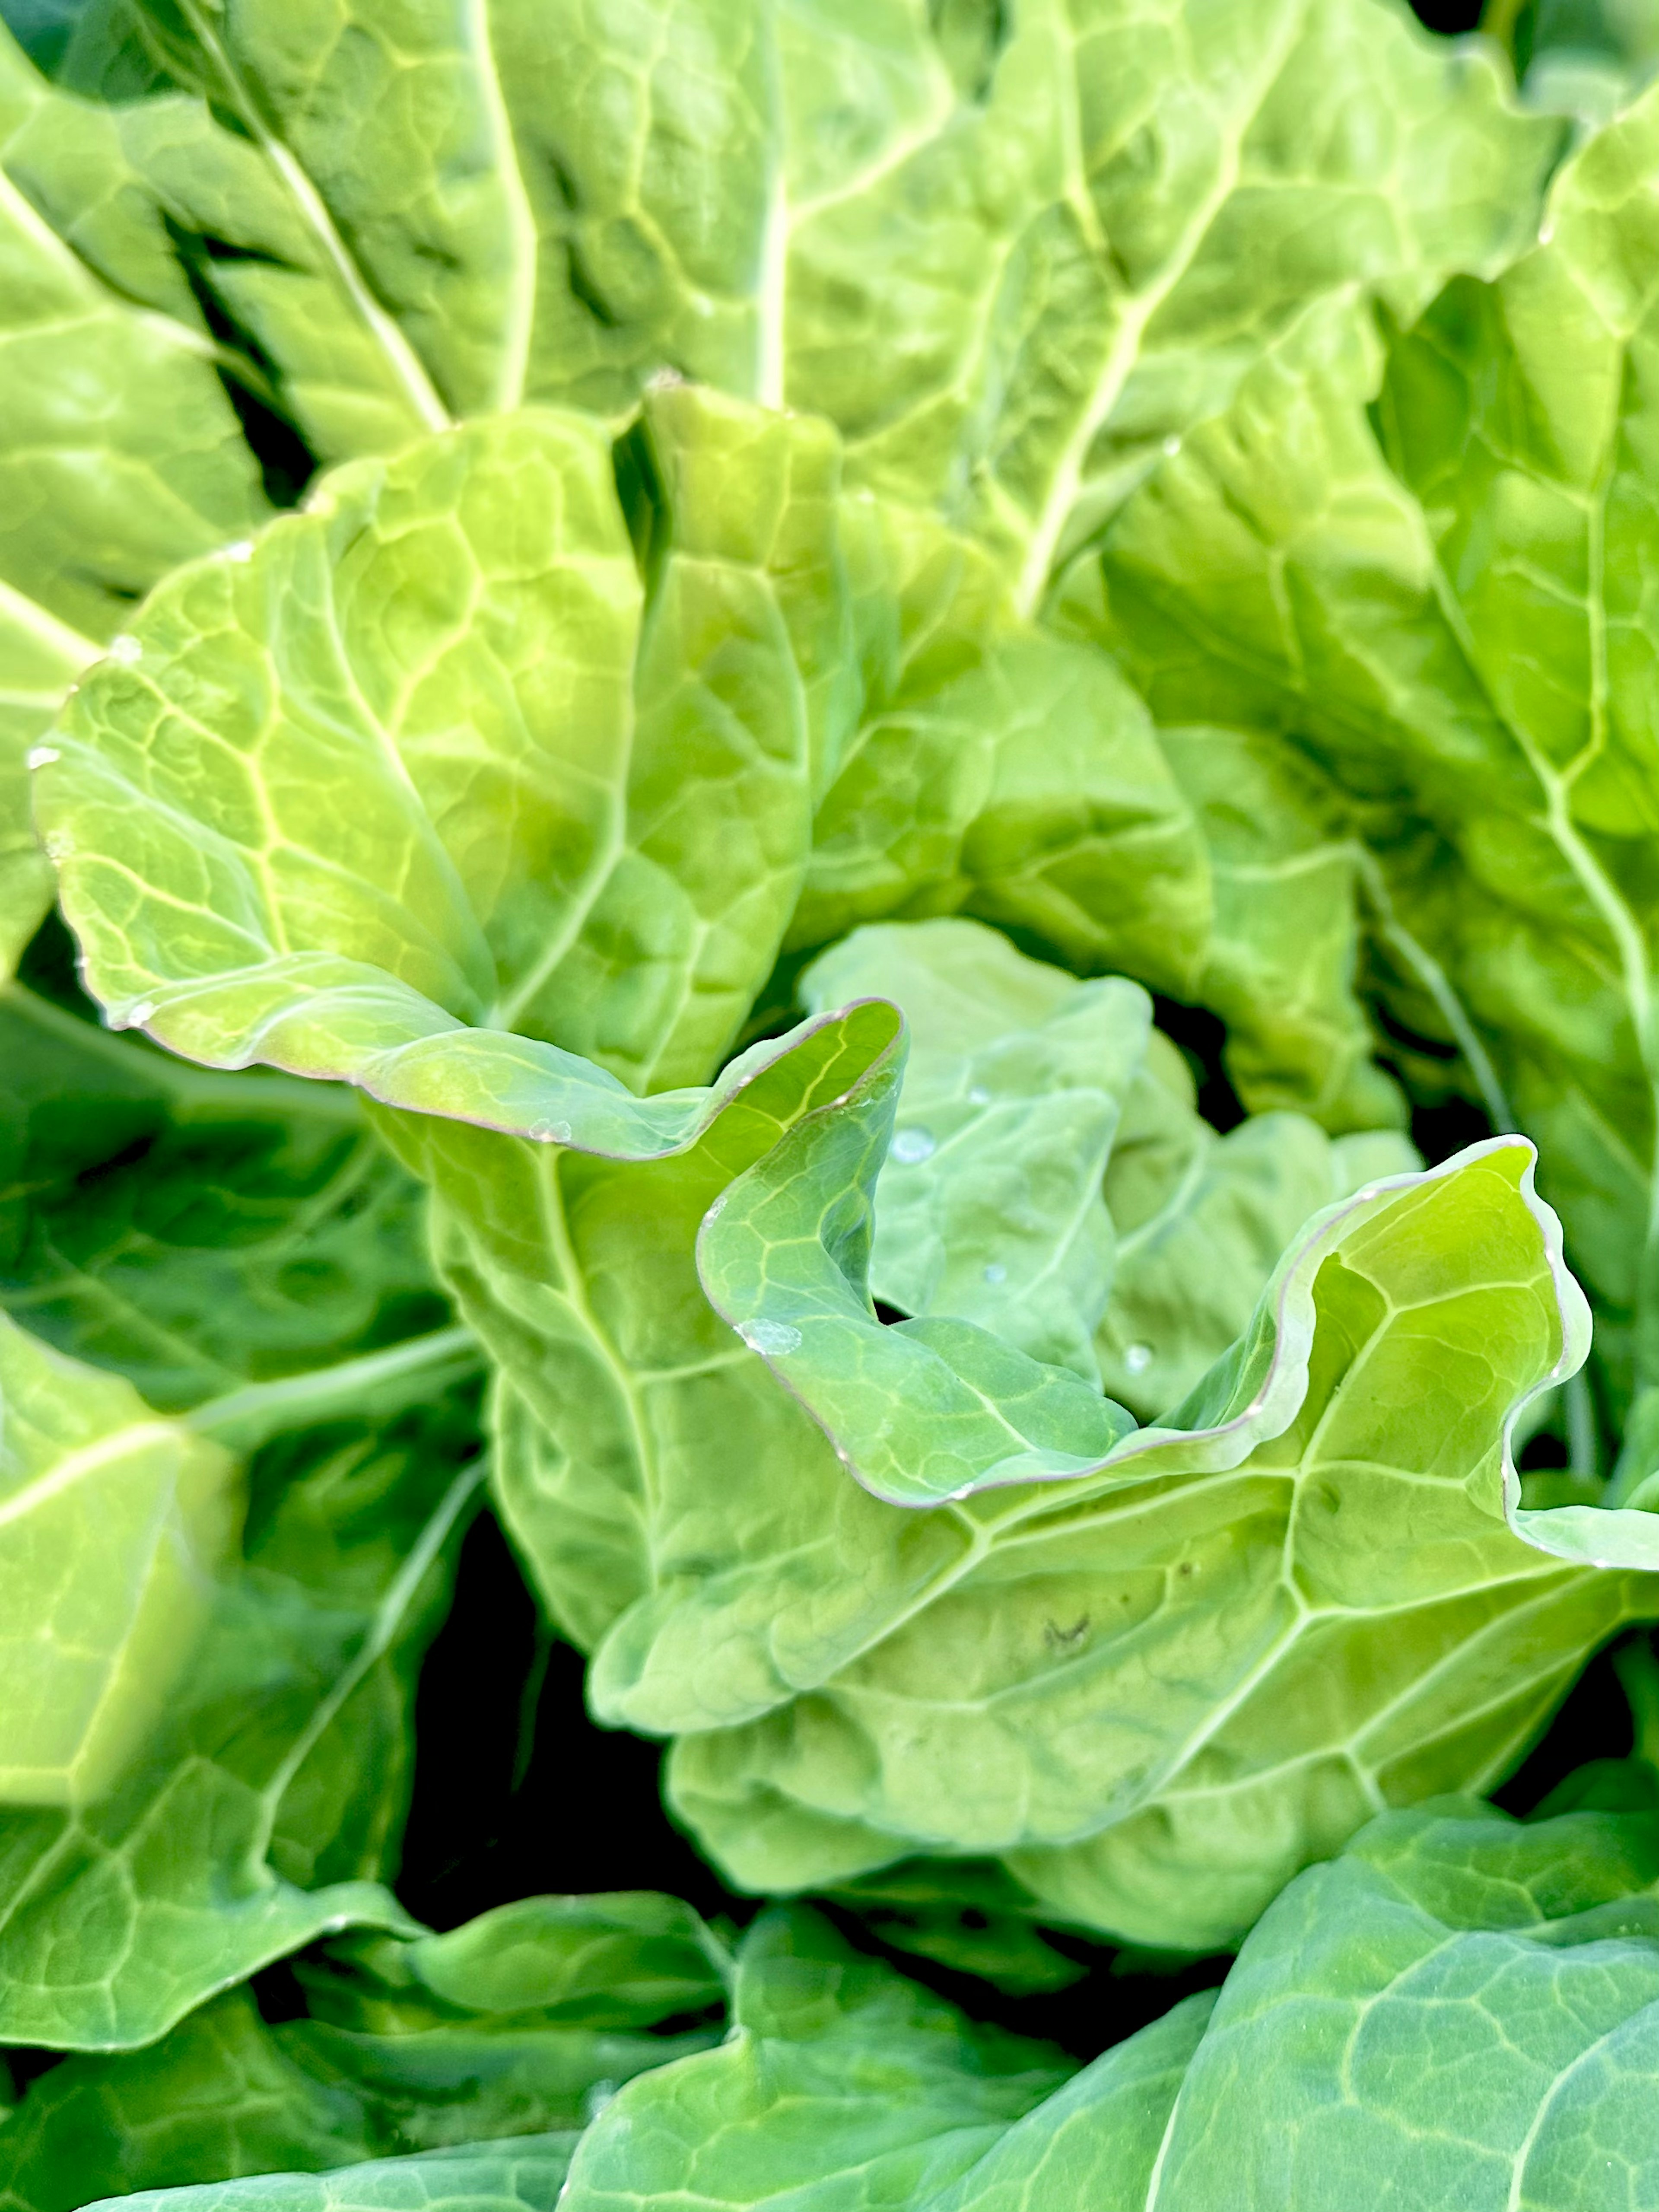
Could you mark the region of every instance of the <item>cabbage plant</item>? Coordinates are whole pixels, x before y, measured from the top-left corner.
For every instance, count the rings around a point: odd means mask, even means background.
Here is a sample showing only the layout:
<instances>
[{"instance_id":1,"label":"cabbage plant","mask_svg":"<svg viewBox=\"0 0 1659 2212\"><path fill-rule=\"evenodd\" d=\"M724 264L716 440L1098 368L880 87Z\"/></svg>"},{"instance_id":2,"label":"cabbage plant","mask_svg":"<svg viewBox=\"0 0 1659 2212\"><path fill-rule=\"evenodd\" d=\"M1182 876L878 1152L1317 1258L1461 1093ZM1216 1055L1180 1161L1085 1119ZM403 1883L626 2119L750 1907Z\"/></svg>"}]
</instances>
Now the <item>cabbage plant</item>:
<instances>
[{"instance_id":1,"label":"cabbage plant","mask_svg":"<svg viewBox=\"0 0 1659 2212\"><path fill-rule=\"evenodd\" d=\"M191 2208L685 2207L1632 2207L1659 2190L1652 2093L1659 1521L1656 455L1650 356L1659 257L1659 52L1626 9L1495 4L1481 37L1437 36L1393 0L347 0L330 12L258 0L3 0L0 120L0 2042L16 2054L0 2204L46 2212L149 2191ZM568 1821L603 1827L592 1728L662 1746L662 1802L705 1869L695 1910L661 1828L661 1890L504 1892L435 1927L398 1897L405 1831L446 1780L422 1674L437 1637L479 1711L521 1713L519 1788L553 1644L582 1656L586 1714L559 1739ZM444 1626L468 1529L504 1531L541 1626L527 1680ZM1580 1763L1585 1712L1629 1758ZM1110 1993L1153 1992L1118 2035Z\"/></svg>"}]
</instances>

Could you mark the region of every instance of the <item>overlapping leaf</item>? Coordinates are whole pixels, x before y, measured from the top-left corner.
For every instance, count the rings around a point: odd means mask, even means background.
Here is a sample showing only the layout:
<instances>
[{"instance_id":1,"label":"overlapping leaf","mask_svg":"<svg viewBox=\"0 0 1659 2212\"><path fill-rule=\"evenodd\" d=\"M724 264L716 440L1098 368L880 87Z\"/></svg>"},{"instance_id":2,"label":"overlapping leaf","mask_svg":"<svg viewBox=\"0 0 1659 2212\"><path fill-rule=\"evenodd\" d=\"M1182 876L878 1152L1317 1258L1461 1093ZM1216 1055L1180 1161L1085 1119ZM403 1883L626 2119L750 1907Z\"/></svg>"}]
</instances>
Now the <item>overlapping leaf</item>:
<instances>
[{"instance_id":1,"label":"overlapping leaf","mask_svg":"<svg viewBox=\"0 0 1659 2212\"><path fill-rule=\"evenodd\" d=\"M235 2183L122 2194L118 2201L133 2212L556 2212L575 2140L568 2131L548 2136L516 2137L500 2142L476 2142L456 2148L372 2161L321 2174L268 2172Z\"/></svg>"},{"instance_id":2,"label":"overlapping leaf","mask_svg":"<svg viewBox=\"0 0 1659 2212\"><path fill-rule=\"evenodd\" d=\"M1651 1183L1651 895L1641 850L1650 834L1650 616L1640 583L1652 531L1646 471L1646 258L1651 251L1659 110L1651 94L1584 147L1556 183L1539 244L1491 286L1460 282L1380 356L1347 325L1316 327L1248 379L1231 418L1195 436L1114 523L1101 562L1085 562L1066 588L1066 618L1120 651L1164 720L1253 723L1334 781L1335 811L1372 844L1382 895L1376 932L1394 1006L1413 1028L1459 1048L1492 1108L1536 1133L1578 1264L1595 1294L1615 1398L1647 1373L1645 1230Z\"/></svg>"},{"instance_id":3,"label":"overlapping leaf","mask_svg":"<svg viewBox=\"0 0 1659 2212\"><path fill-rule=\"evenodd\" d=\"M0 2132L0 2202L18 2212L74 2212L94 2195L331 2166L556 2130L574 2134L622 2081L706 2047L717 2030L644 2031L723 2005L727 1960L695 1914L674 1899L641 1894L611 1898L530 1899L440 1936L347 1940L327 1961L301 1961L316 2017L265 2025L247 1990L236 1989L197 2011L152 2046L134 2055L72 2057L43 2075Z\"/></svg>"},{"instance_id":4,"label":"overlapping leaf","mask_svg":"<svg viewBox=\"0 0 1659 2212\"><path fill-rule=\"evenodd\" d=\"M735 2034L720 2049L664 2069L618 2094L579 2145L564 2201L570 2212L611 2212L670 2197L693 2207L793 2200L805 2211L849 2203L921 2204L971 2164L994 2136L1050 2092L1071 2069L1058 2051L998 2031L972 2027L957 2012L847 1948L816 1914L783 1911L763 1917L740 1949L732 2007Z\"/></svg>"},{"instance_id":5,"label":"overlapping leaf","mask_svg":"<svg viewBox=\"0 0 1659 2212\"><path fill-rule=\"evenodd\" d=\"M95 1767L67 1790L31 1787L0 1823L0 2033L7 2040L96 2050L149 2040L196 2002L326 1928L402 1920L380 1880L393 1869L409 1784L413 1674L444 1604L447 1540L477 1486L466 1382L477 1354L448 1319L425 1267L415 1195L349 1113L318 1090L254 1077L236 1084L184 1067L14 986L0 1005L9 1079L3 1202L4 1303L64 1347L58 1351L7 1320L6 1433L11 1452L52 1461L15 1492L0 1552L18 1588L9 1613L18 1630L63 1627L83 1670L106 1644L116 1660ZM245 1562L221 1577L231 1483L226 1446L252 1454ZM82 1709L63 1682L38 1705L40 1722L72 1733ZM30 1639L30 1663L44 1666L52 1646ZM180 1547L194 1523L198 1565Z\"/></svg>"}]
</instances>

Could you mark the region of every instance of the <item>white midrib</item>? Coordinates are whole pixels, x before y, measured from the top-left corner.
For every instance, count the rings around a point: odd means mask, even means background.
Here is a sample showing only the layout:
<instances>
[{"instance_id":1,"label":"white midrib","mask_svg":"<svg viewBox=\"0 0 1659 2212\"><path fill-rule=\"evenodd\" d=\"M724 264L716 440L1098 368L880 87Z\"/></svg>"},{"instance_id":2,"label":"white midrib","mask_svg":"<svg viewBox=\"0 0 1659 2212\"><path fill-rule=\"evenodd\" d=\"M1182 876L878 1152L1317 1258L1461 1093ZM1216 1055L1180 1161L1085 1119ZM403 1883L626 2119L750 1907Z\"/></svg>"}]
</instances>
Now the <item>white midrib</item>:
<instances>
[{"instance_id":1,"label":"white midrib","mask_svg":"<svg viewBox=\"0 0 1659 2212\"><path fill-rule=\"evenodd\" d=\"M497 410L508 411L522 404L528 374L538 268L539 240L496 63L489 17L489 0L467 0L467 23L480 97L498 155L497 167L505 201L511 270L506 280L506 307L493 405Z\"/></svg>"},{"instance_id":2,"label":"white midrib","mask_svg":"<svg viewBox=\"0 0 1659 2212\"><path fill-rule=\"evenodd\" d=\"M58 1460L48 1472L0 1501L0 1529L27 1517L30 1513L57 1498L80 1482L129 1457L160 1444L176 1451L184 1439L179 1426L161 1418L130 1424Z\"/></svg>"},{"instance_id":3,"label":"white midrib","mask_svg":"<svg viewBox=\"0 0 1659 2212\"><path fill-rule=\"evenodd\" d=\"M1239 181L1244 136L1265 92L1276 79L1302 20L1298 9L1285 9L1279 37L1266 54L1245 112L1234 112L1225 153L1211 187L1184 226L1159 277L1142 292L1126 297L1119 325L1091 398L1061 454L1030 538L1016 593L1016 605L1028 620L1035 612L1048 579L1056 550L1080 489L1090 450L1116 405L1136 362L1147 326L1188 272L1205 235Z\"/></svg>"},{"instance_id":4,"label":"white midrib","mask_svg":"<svg viewBox=\"0 0 1659 2212\"><path fill-rule=\"evenodd\" d=\"M354 309L378 345L403 396L425 429L437 431L451 427L451 419L419 359L398 325L376 300L339 233L319 192L287 145L275 134L198 0L179 0L181 13L218 72L249 135L276 173Z\"/></svg>"},{"instance_id":5,"label":"white midrib","mask_svg":"<svg viewBox=\"0 0 1659 2212\"><path fill-rule=\"evenodd\" d=\"M44 647L63 656L71 676L100 659L106 648L77 631L3 580L0 578L0 621L9 619Z\"/></svg>"}]
</instances>

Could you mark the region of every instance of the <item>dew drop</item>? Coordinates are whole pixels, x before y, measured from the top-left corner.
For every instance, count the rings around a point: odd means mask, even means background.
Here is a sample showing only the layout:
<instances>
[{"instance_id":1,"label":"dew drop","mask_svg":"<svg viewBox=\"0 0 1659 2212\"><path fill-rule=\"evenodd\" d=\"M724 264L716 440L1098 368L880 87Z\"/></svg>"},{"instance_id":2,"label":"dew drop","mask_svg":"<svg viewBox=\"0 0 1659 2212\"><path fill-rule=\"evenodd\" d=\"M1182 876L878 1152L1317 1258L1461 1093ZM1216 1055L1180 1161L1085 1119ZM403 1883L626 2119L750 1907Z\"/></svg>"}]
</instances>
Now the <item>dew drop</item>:
<instances>
[{"instance_id":1,"label":"dew drop","mask_svg":"<svg viewBox=\"0 0 1659 2212\"><path fill-rule=\"evenodd\" d=\"M135 1003L127 1009L125 1018L125 1025L138 1027L149 1023L155 1016L156 1011L155 1003L144 1000Z\"/></svg>"},{"instance_id":2,"label":"dew drop","mask_svg":"<svg viewBox=\"0 0 1659 2212\"><path fill-rule=\"evenodd\" d=\"M55 863L61 863L74 856L76 848L73 834L66 830L55 829L47 832L42 840L46 856Z\"/></svg>"},{"instance_id":3,"label":"dew drop","mask_svg":"<svg viewBox=\"0 0 1659 2212\"><path fill-rule=\"evenodd\" d=\"M718 1195L707 1210L704 1216L705 1223L712 1224L718 1219L724 1210L727 1201L728 1194L724 1192Z\"/></svg>"},{"instance_id":4,"label":"dew drop","mask_svg":"<svg viewBox=\"0 0 1659 2212\"><path fill-rule=\"evenodd\" d=\"M1179 436L1171 434L1163 441L1162 450L1166 457L1174 458L1181 453L1182 442Z\"/></svg>"},{"instance_id":5,"label":"dew drop","mask_svg":"<svg viewBox=\"0 0 1659 2212\"><path fill-rule=\"evenodd\" d=\"M1005 1281L1007 1276L1007 1268L1003 1263L994 1261L986 1265L983 1270L983 1279L989 1284L1000 1284Z\"/></svg>"},{"instance_id":6,"label":"dew drop","mask_svg":"<svg viewBox=\"0 0 1659 2212\"><path fill-rule=\"evenodd\" d=\"M254 550L253 542L249 538L231 542L222 549L223 557L234 562L245 563L252 559Z\"/></svg>"},{"instance_id":7,"label":"dew drop","mask_svg":"<svg viewBox=\"0 0 1659 2212\"><path fill-rule=\"evenodd\" d=\"M532 1124L528 1133L537 1142L564 1145L570 1141L572 1132L568 1121L554 1120L540 1120Z\"/></svg>"},{"instance_id":8,"label":"dew drop","mask_svg":"<svg viewBox=\"0 0 1659 2212\"><path fill-rule=\"evenodd\" d=\"M974 1485L970 1482L963 1486L949 1493L951 1501L964 1500L973 1494Z\"/></svg>"},{"instance_id":9,"label":"dew drop","mask_svg":"<svg viewBox=\"0 0 1659 2212\"><path fill-rule=\"evenodd\" d=\"M1538 235L1540 245L1547 246L1551 243L1554 235L1554 225L1553 221L1547 221L1540 227Z\"/></svg>"},{"instance_id":10,"label":"dew drop","mask_svg":"<svg viewBox=\"0 0 1659 2212\"><path fill-rule=\"evenodd\" d=\"M969 1091L968 1097L970 1103L978 1106L982 1106L991 1103L991 1091L982 1085L974 1085Z\"/></svg>"},{"instance_id":11,"label":"dew drop","mask_svg":"<svg viewBox=\"0 0 1659 2212\"><path fill-rule=\"evenodd\" d=\"M787 1323L761 1320L743 1324L737 1332L750 1349L767 1356L781 1356L798 1351L803 1340L799 1329Z\"/></svg>"},{"instance_id":12,"label":"dew drop","mask_svg":"<svg viewBox=\"0 0 1659 2212\"><path fill-rule=\"evenodd\" d=\"M932 1133L924 1127L900 1131L895 1137L890 1148L892 1158L902 1164L918 1164L932 1157L937 1149L936 1141Z\"/></svg>"},{"instance_id":13,"label":"dew drop","mask_svg":"<svg viewBox=\"0 0 1659 2212\"><path fill-rule=\"evenodd\" d=\"M123 665L137 664L143 657L143 647L139 641L131 634L118 634L110 641L106 657L110 660Z\"/></svg>"},{"instance_id":14,"label":"dew drop","mask_svg":"<svg viewBox=\"0 0 1659 2212\"><path fill-rule=\"evenodd\" d=\"M42 744L32 748L26 756L26 767L32 771L57 763L61 757L60 750L52 745Z\"/></svg>"},{"instance_id":15,"label":"dew drop","mask_svg":"<svg viewBox=\"0 0 1659 2212\"><path fill-rule=\"evenodd\" d=\"M1124 1355L1124 1364L1131 1374L1141 1374L1150 1364L1153 1357L1152 1348L1142 1341L1128 1346Z\"/></svg>"}]
</instances>

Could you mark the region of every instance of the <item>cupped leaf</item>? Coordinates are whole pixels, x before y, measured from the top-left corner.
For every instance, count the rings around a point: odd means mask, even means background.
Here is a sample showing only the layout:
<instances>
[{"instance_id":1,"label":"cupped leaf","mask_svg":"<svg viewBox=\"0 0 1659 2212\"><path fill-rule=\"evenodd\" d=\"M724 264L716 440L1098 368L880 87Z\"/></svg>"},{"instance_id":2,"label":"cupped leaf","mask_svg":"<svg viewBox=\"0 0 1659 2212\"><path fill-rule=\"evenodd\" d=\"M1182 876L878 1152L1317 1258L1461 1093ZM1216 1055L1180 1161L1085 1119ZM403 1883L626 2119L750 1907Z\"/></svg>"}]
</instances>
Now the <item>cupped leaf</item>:
<instances>
[{"instance_id":1,"label":"cupped leaf","mask_svg":"<svg viewBox=\"0 0 1659 2212\"><path fill-rule=\"evenodd\" d=\"M1646 461L1650 395L1640 370L1654 313L1644 273L1653 250L1659 97L1650 92L1582 149L1556 181L1538 244L1490 285L1462 279L1381 350L1352 325L1316 320L1244 380L1230 417L1194 435L1126 507L1063 594L1067 626L1111 644L1164 722L1255 726L1292 759L1310 755L1373 855L1372 934L1387 1001L1407 1030L1455 1048L1489 1112L1531 1130L1604 1324L1599 1347L1617 1399L1653 1366L1646 1246L1653 1161L1652 884L1642 842L1651 835L1652 616L1639 584L1654 538Z\"/></svg>"},{"instance_id":2,"label":"cupped leaf","mask_svg":"<svg viewBox=\"0 0 1659 2212\"><path fill-rule=\"evenodd\" d=\"M662 2199L694 2208L795 2203L805 2212L856 2202L924 2204L1071 2070L1060 2052L994 2029L979 2028L884 1966L854 1954L817 1916L799 1908L766 1914L744 1939L732 1999L734 2034L722 2048L661 2069L623 2088L595 2120L578 2148L564 2201L568 2212L604 2212Z\"/></svg>"},{"instance_id":3,"label":"cupped leaf","mask_svg":"<svg viewBox=\"0 0 1659 2212\"><path fill-rule=\"evenodd\" d=\"M977 1322L1023 1351L1085 1376L1146 1419L1175 1406L1244 1329L1281 1254L1309 1217L1364 1182L1421 1164L1410 1143L1384 1129L1332 1141L1307 1118L1284 1113L1258 1116L1219 1140L1197 1113L1191 1072L1167 1039L1151 1030L1146 994L1121 981L1087 985L1020 954L990 930L954 921L865 928L815 962L799 981L804 1002L816 1010L860 992L889 996L904 1010L911 1036L896 1134L878 1176L869 1282L876 1300L911 1318L944 1316Z\"/></svg>"},{"instance_id":4,"label":"cupped leaf","mask_svg":"<svg viewBox=\"0 0 1659 2212\"><path fill-rule=\"evenodd\" d=\"M1168 1041L1154 1030L1146 1059L1129 1091L1105 1179L1104 1196L1116 1231L1116 1262L1111 1297L1096 1334L1103 1387L1145 1420L1154 1420L1181 1402L1246 1328L1281 1255L1312 1216L1367 1183L1413 1170L1421 1161L1408 1140L1385 1128L1334 1139L1303 1115L1273 1111L1253 1116L1219 1138L1197 1112L1191 1071Z\"/></svg>"},{"instance_id":5,"label":"cupped leaf","mask_svg":"<svg viewBox=\"0 0 1659 2212\"><path fill-rule=\"evenodd\" d=\"M883 1170L870 1268L873 1295L910 1317L941 1313L980 1323L1035 1358L1099 1380L1092 1340L1111 1288L1115 1237L1100 1189L1127 1092L1145 1052L1152 1008L1144 991L1119 980L1083 984L1021 956L996 934L968 923L943 921L860 931L816 962L801 980L802 1001L814 1012L865 994L890 997L904 1011L910 1037L898 1125Z\"/></svg>"},{"instance_id":6,"label":"cupped leaf","mask_svg":"<svg viewBox=\"0 0 1659 2212\"><path fill-rule=\"evenodd\" d=\"M1284 1259L1246 1335L1177 1412L1102 1451L1051 1384L1049 1434L1038 1432L1029 1389L997 1396L985 1333L962 1323L878 1325L863 1307L854 1237L819 1241L817 1167L845 1194L852 1103L805 1121L734 1186L700 1241L704 1279L866 1483L970 1535L950 1583L793 1702L739 1729L681 1735L669 1765L674 1802L738 1881L763 1888L832 1882L919 1850L999 1855L1051 1915L1140 1941L1203 1948L1235 1940L1297 1865L1331 1849L1377 1805L1495 1778L1514 1760L1589 1650L1656 1602L1655 1523L1640 1512L1522 1510L1505 1442L1522 1405L1583 1359L1586 1319L1520 1140L1480 1146L1441 1170L1369 1188L1314 1220Z\"/></svg>"},{"instance_id":7,"label":"cupped leaf","mask_svg":"<svg viewBox=\"0 0 1659 2212\"><path fill-rule=\"evenodd\" d=\"M233 2183L123 2193L118 2199L100 2200L106 2212L117 2200L130 2212L556 2212L576 2138L568 2131L384 2159L320 2174L264 2172Z\"/></svg>"},{"instance_id":8,"label":"cupped leaf","mask_svg":"<svg viewBox=\"0 0 1659 2212\"><path fill-rule=\"evenodd\" d=\"M553 1619L584 1650L600 1645L593 1691L607 1717L653 1726L766 1711L827 1636L837 1648L856 1649L867 1623L919 1575L926 1583L941 1560L930 1536L907 1559L878 1565L885 1547L877 1504L848 1485L827 1443L711 1310L696 1279L697 1225L739 1170L769 1149L799 1115L869 1081L882 1082L902 1048L896 1010L876 1001L821 1020L734 1063L716 1091L692 1099L692 1139L665 1157L618 1159L471 1128L431 1115L385 1116L387 1139L434 1190L434 1250L461 1310L499 1364L495 1491ZM727 1600L750 1576L799 1601L799 1639L778 1632L775 1603L744 1601L753 1626L741 1631L726 1616Z\"/></svg>"},{"instance_id":9,"label":"cupped leaf","mask_svg":"<svg viewBox=\"0 0 1659 2212\"><path fill-rule=\"evenodd\" d=\"M70 1807L70 1820L108 1792L175 1696L213 1604L215 1579L234 1546L242 1502L236 1464L222 1448L155 1413L126 1381L68 1358L0 1316L0 1668L8 1686L0 1720L0 1804Z\"/></svg>"}]
</instances>

